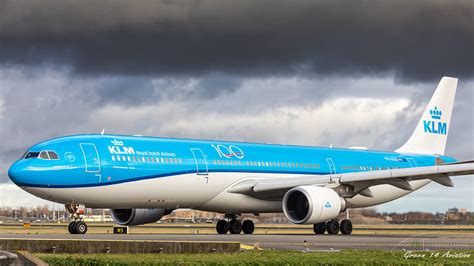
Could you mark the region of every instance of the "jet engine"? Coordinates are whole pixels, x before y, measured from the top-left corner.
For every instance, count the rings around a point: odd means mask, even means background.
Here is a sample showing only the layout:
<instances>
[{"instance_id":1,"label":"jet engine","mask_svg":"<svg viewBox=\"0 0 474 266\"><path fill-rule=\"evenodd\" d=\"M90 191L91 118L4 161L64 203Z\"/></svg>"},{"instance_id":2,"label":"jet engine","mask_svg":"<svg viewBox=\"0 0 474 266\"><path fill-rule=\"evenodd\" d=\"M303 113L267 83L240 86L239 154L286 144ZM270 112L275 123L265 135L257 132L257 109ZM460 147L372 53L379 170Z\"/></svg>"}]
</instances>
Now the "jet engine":
<instances>
[{"instance_id":1,"label":"jet engine","mask_svg":"<svg viewBox=\"0 0 474 266\"><path fill-rule=\"evenodd\" d=\"M315 186L299 186L301 187L296 187L288 191L285 195L282 201L284 213L290 222L297 224L314 224L327 221L336 218L340 212L344 211L346 207L346 203L344 199L339 196L334 190L327 188Z\"/></svg>"},{"instance_id":2,"label":"jet engine","mask_svg":"<svg viewBox=\"0 0 474 266\"><path fill-rule=\"evenodd\" d=\"M114 220L117 224L122 225L139 225L156 222L161 219L165 215L171 213L171 210L165 209L111 209L111 213Z\"/></svg>"}]
</instances>

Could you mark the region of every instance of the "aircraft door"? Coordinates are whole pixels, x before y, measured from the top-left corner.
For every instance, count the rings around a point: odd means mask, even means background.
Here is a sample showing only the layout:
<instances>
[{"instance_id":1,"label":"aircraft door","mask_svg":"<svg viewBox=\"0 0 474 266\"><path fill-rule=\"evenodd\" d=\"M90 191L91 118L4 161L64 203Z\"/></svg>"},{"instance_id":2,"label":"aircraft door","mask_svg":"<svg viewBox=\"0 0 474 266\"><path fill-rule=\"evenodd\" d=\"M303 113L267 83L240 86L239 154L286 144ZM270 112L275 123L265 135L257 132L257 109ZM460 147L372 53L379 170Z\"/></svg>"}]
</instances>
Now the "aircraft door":
<instances>
[{"instance_id":1,"label":"aircraft door","mask_svg":"<svg viewBox=\"0 0 474 266\"><path fill-rule=\"evenodd\" d=\"M95 176L99 178L99 183L101 178L101 174L100 158L97 149L95 145L91 143L81 143L80 146L83 154L85 166L85 169L84 167L86 173L94 174Z\"/></svg>"},{"instance_id":2,"label":"aircraft door","mask_svg":"<svg viewBox=\"0 0 474 266\"><path fill-rule=\"evenodd\" d=\"M336 174L336 169L333 161L332 158L326 158L326 160L328 164L330 172L330 174Z\"/></svg>"},{"instance_id":3,"label":"aircraft door","mask_svg":"<svg viewBox=\"0 0 474 266\"><path fill-rule=\"evenodd\" d=\"M417 165L414 159L412 158L406 158L410 165L410 167L413 167L411 168L416 167L417 167Z\"/></svg>"},{"instance_id":4,"label":"aircraft door","mask_svg":"<svg viewBox=\"0 0 474 266\"><path fill-rule=\"evenodd\" d=\"M196 174L204 176L206 178L206 182L207 184L208 172L208 168L207 161L201 149L195 148L190 148L191 151L195 160L196 168Z\"/></svg>"}]
</instances>

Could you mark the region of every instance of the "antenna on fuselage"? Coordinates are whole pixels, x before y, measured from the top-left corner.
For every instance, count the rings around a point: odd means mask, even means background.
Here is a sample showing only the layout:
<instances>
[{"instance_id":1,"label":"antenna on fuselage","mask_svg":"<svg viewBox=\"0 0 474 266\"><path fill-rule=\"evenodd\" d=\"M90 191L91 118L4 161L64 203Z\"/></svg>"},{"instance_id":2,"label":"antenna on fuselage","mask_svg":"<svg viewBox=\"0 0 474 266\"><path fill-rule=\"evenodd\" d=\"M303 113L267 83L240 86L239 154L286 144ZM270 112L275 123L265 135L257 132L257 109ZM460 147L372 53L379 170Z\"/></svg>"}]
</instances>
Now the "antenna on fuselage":
<instances>
[{"instance_id":1,"label":"antenna on fuselage","mask_svg":"<svg viewBox=\"0 0 474 266\"><path fill-rule=\"evenodd\" d=\"M101 132L101 135L104 135L105 133L105 128L103 128Z\"/></svg>"}]
</instances>

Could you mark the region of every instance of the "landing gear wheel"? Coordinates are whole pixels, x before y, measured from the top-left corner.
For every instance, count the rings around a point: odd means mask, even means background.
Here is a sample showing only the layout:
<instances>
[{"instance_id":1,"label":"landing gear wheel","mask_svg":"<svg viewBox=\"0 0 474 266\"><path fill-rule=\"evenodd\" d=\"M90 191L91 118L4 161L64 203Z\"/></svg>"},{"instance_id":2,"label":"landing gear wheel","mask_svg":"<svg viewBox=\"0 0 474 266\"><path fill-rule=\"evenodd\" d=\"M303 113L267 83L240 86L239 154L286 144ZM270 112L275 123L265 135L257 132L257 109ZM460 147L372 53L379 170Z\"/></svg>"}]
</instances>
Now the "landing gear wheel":
<instances>
[{"instance_id":1,"label":"landing gear wheel","mask_svg":"<svg viewBox=\"0 0 474 266\"><path fill-rule=\"evenodd\" d=\"M226 234L228 232L229 228L229 223L225 220L219 220L216 225L216 230L218 234Z\"/></svg>"},{"instance_id":2,"label":"landing gear wheel","mask_svg":"<svg viewBox=\"0 0 474 266\"><path fill-rule=\"evenodd\" d=\"M345 219L341 221L340 226L340 230L342 234L349 235L352 233L353 225L352 227L352 222L349 220Z\"/></svg>"},{"instance_id":3,"label":"landing gear wheel","mask_svg":"<svg viewBox=\"0 0 474 266\"><path fill-rule=\"evenodd\" d=\"M82 216L84 212L82 208L81 210L79 204L75 203L69 203L64 205L66 210L70 215L72 221L68 226L68 232L71 234L85 234L87 231L87 225L86 223L82 221Z\"/></svg>"},{"instance_id":4,"label":"landing gear wheel","mask_svg":"<svg viewBox=\"0 0 474 266\"><path fill-rule=\"evenodd\" d=\"M229 232L232 234L240 234L242 230L242 225L241 221L237 220L231 220L229 224Z\"/></svg>"},{"instance_id":5,"label":"landing gear wheel","mask_svg":"<svg viewBox=\"0 0 474 266\"><path fill-rule=\"evenodd\" d=\"M328 234L338 234L340 229L339 224L337 220L330 220L326 225Z\"/></svg>"},{"instance_id":6,"label":"landing gear wheel","mask_svg":"<svg viewBox=\"0 0 474 266\"><path fill-rule=\"evenodd\" d=\"M246 234L252 234L254 231L254 225L253 221L249 220L245 220L242 224L242 231Z\"/></svg>"},{"instance_id":7,"label":"landing gear wheel","mask_svg":"<svg viewBox=\"0 0 474 266\"><path fill-rule=\"evenodd\" d=\"M81 221L76 223L75 230L77 234L85 234L87 231L87 224L85 222Z\"/></svg>"},{"instance_id":8,"label":"landing gear wheel","mask_svg":"<svg viewBox=\"0 0 474 266\"><path fill-rule=\"evenodd\" d=\"M314 224L313 229L315 234L324 234L326 230L326 225L323 221L322 223Z\"/></svg>"},{"instance_id":9,"label":"landing gear wheel","mask_svg":"<svg viewBox=\"0 0 474 266\"><path fill-rule=\"evenodd\" d=\"M77 234L76 229L76 222L72 221L74 222L70 222L68 226L68 232L71 234Z\"/></svg>"}]
</instances>

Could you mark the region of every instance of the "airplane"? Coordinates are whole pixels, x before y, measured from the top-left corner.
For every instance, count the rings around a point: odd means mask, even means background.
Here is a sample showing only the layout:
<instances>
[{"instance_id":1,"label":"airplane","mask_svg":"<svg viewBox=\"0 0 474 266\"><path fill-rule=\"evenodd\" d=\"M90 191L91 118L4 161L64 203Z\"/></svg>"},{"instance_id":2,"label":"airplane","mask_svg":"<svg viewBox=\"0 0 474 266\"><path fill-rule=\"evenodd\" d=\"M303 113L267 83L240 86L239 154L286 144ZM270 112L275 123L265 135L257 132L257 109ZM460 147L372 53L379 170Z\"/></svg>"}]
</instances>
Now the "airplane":
<instances>
[{"instance_id":1,"label":"airplane","mask_svg":"<svg viewBox=\"0 0 474 266\"><path fill-rule=\"evenodd\" d=\"M9 168L8 175L13 182L25 191L44 199L64 204L72 219L68 229L70 234L86 234L88 225L83 221L83 208L109 208L116 224L124 226L154 223L174 210L184 208L223 213L225 217L216 223L217 234L253 234L255 224L250 220L241 221L241 214L283 213L290 222L296 224L313 224L314 234L352 234L352 224L350 219L338 220L339 214L349 209L373 206L397 199L423 187L433 181L444 186L453 187L451 176L474 174L474 161L459 162L455 158L444 156L458 78L443 77L410 138L396 151L377 151L359 147L345 149L329 147L313 147L210 140L201 140L103 134L88 134L60 137L34 145L17 161Z\"/></svg>"}]
</instances>

